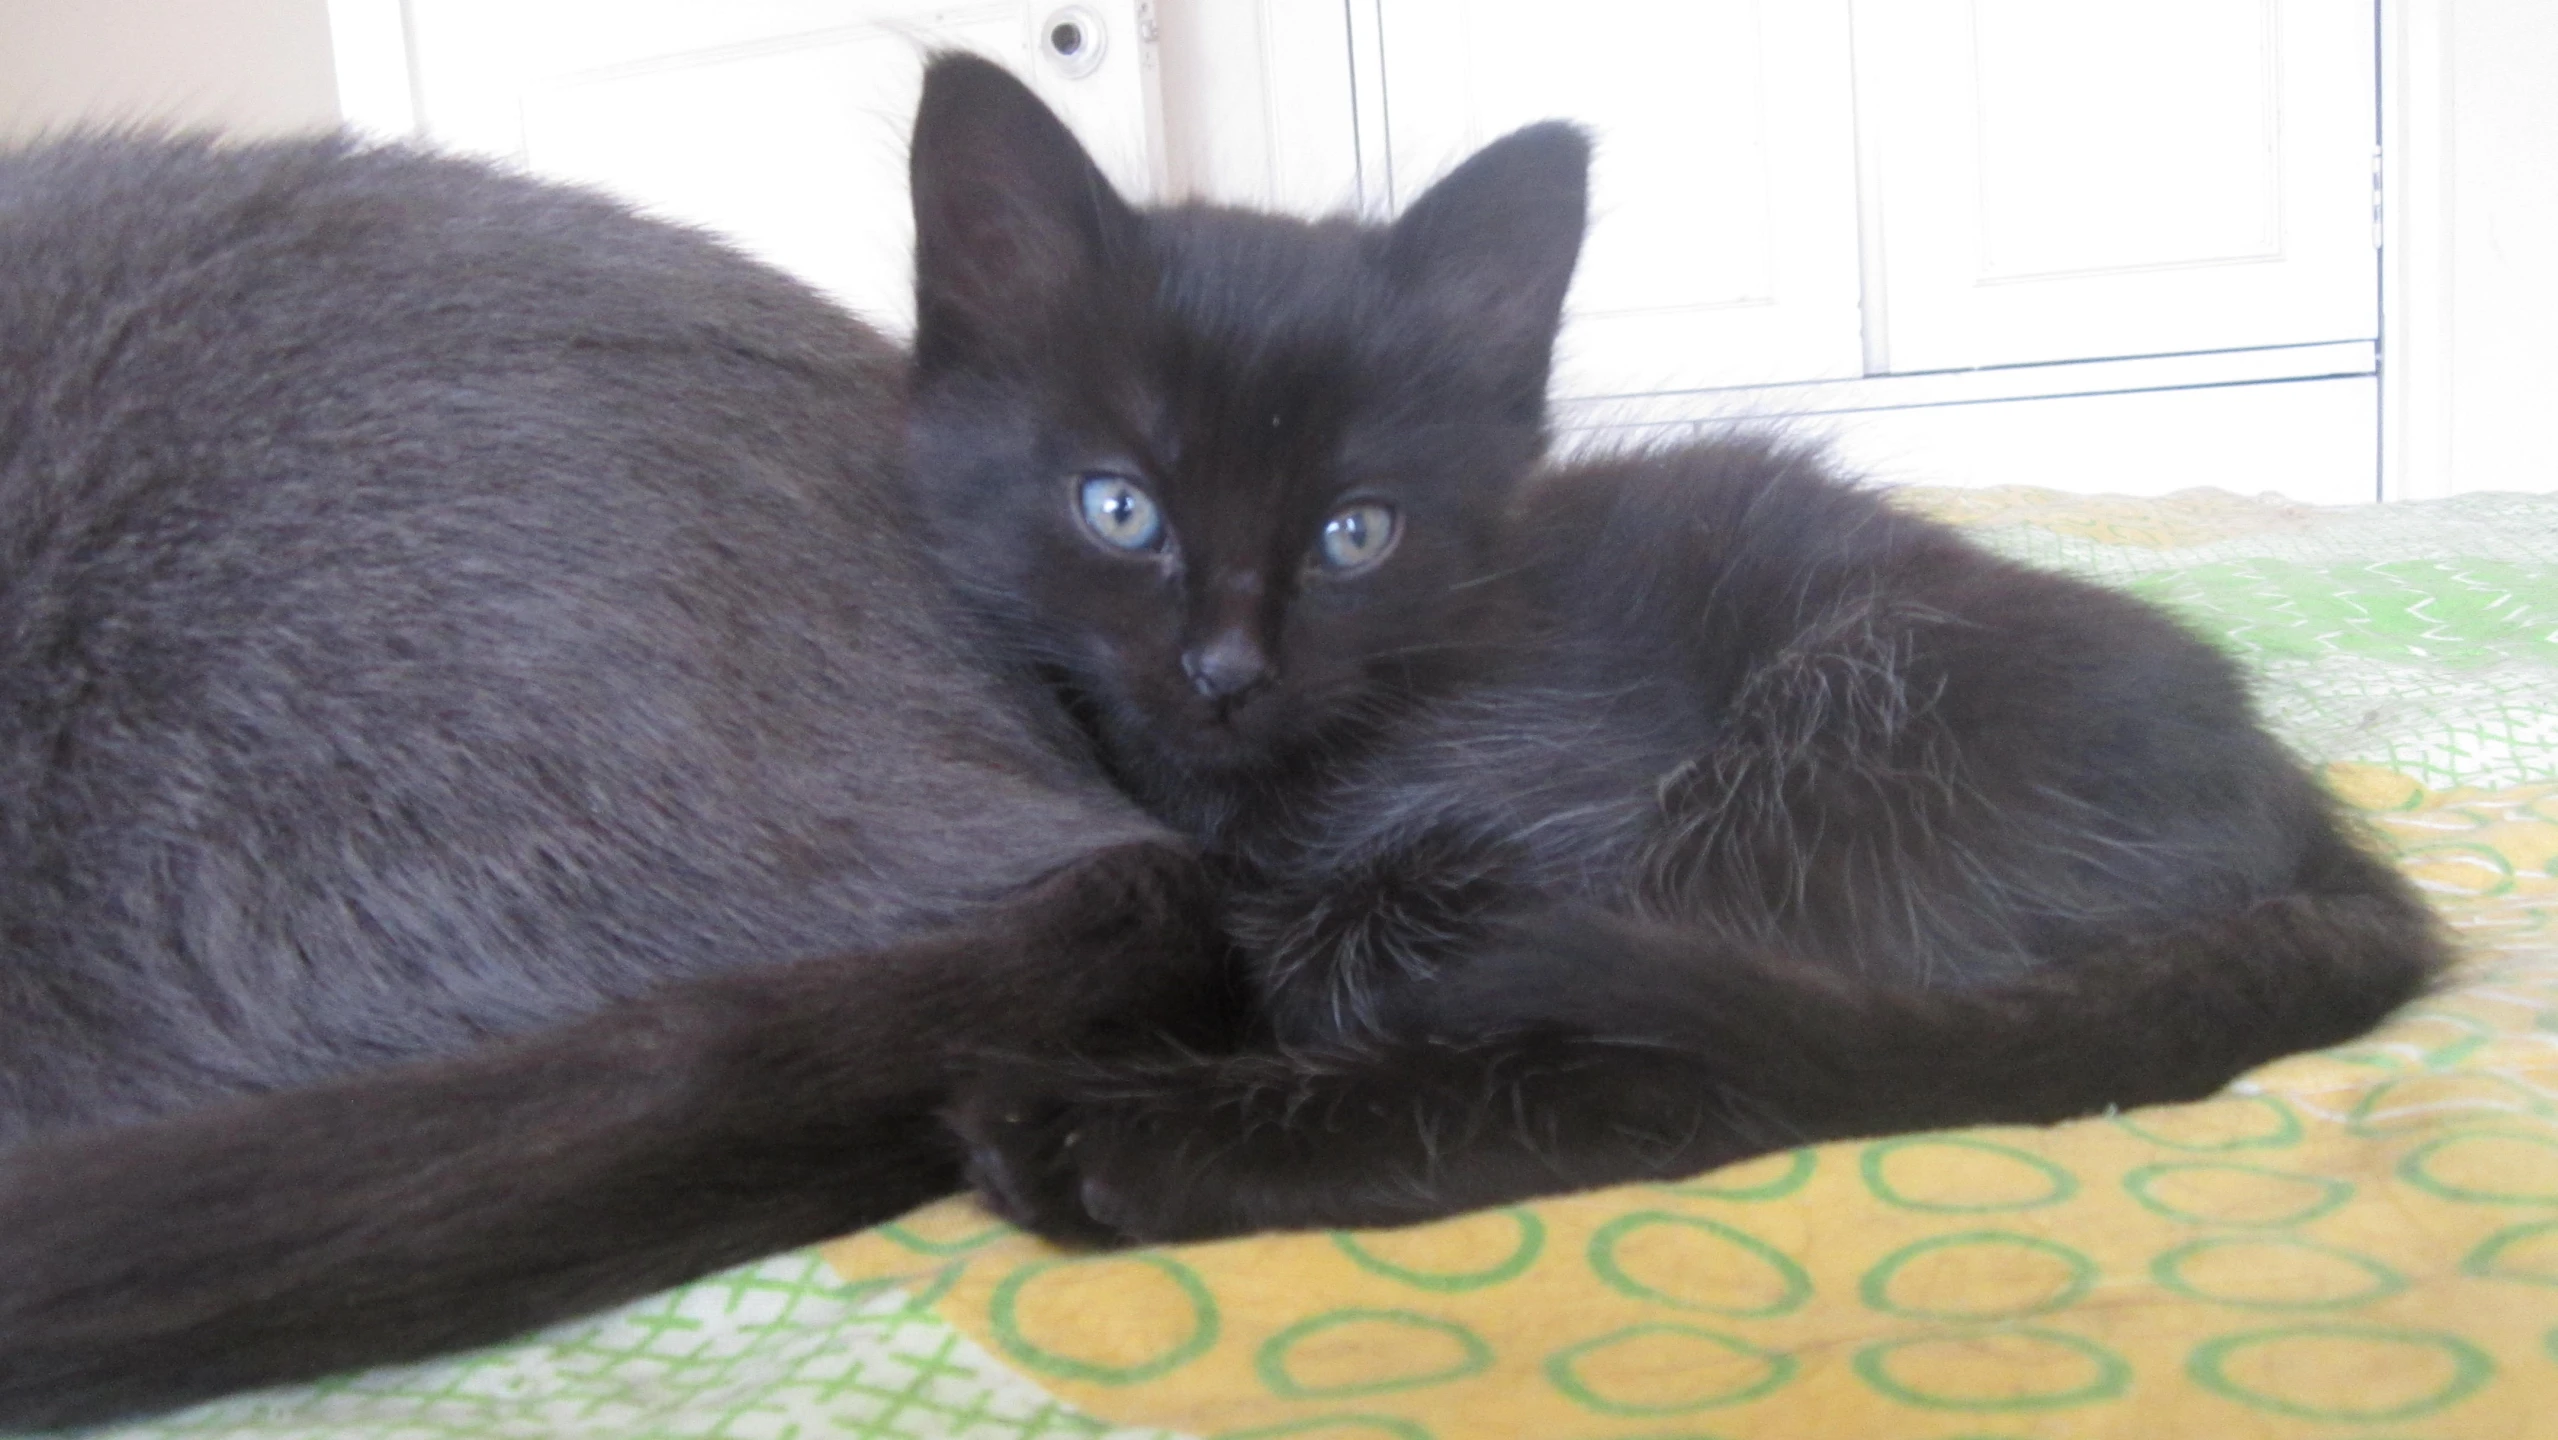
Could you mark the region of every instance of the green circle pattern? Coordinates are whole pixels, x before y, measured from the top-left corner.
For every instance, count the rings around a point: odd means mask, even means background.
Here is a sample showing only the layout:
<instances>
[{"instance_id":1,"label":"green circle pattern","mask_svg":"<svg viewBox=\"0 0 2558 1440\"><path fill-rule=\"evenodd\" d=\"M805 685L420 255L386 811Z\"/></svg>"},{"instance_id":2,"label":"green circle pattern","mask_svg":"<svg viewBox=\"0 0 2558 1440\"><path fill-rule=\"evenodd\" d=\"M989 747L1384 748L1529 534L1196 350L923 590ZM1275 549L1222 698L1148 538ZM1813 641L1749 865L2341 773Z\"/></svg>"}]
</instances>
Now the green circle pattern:
<instances>
[{"instance_id":1,"label":"green circle pattern","mask_svg":"<svg viewBox=\"0 0 2558 1440\"><path fill-rule=\"evenodd\" d=\"M2021 1319L2061 1310L2085 1297L2098 1277L2098 1265L2080 1252L2050 1240L2014 1232L1990 1230L1965 1232L1923 1239L1897 1250L1870 1269L1860 1282L1860 1295L1868 1308L1904 1318L1966 1322ZM2003 1245L2060 1259L2069 1272L2069 1279L2058 1294L2028 1306L1996 1311L1948 1311L1906 1306L1890 1299L1891 1282L1906 1264L1924 1255L1954 1247Z\"/></svg>"},{"instance_id":2,"label":"green circle pattern","mask_svg":"<svg viewBox=\"0 0 2558 1440\"><path fill-rule=\"evenodd\" d=\"M1324 1313L1296 1323L1271 1336L1256 1353L1255 1369L1270 1392L1290 1399L1328 1399L1361 1397L1425 1387L1481 1373L1494 1362L1492 1348L1468 1328L1440 1318L1411 1311L1379 1309L1346 1309ZM1300 1381L1289 1370L1288 1354L1297 1344L1325 1331L1356 1324L1374 1324L1429 1331L1455 1340L1460 1358L1452 1365L1440 1370L1346 1384L1320 1385Z\"/></svg>"},{"instance_id":3,"label":"green circle pattern","mask_svg":"<svg viewBox=\"0 0 2558 1440\"><path fill-rule=\"evenodd\" d=\"M2252 1103L2268 1111L2274 1116L2275 1127L2269 1134L2245 1135L2210 1141L2183 1141L2164 1136L2146 1127L2132 1113L2113 1116L2115 1127L2144 1141L2170 1149L2198 1153L2226 1153L2246 1150L2286 1148L2299 1142L2305 1133L2298 1115L2278 1097L2270 1095L2224 1096L2220 1104Z\"/></svg>"},{"instance_id":4,"label":"green circle pattern","mask_svg":"<svg viewBox=\"0 0 2558 1440\"><path fill-rule=\"evenodd\" d=\"M998 1285L989 1303L990 1327L1000 1349L1012 1360L1040 1373L1106 1385L1128 1385L1154 1379L1192 1361L1213 1347L1221 1331L1218 1312L1209 1290L1188 1267L1161 1255L1133 1254L1098 1261L1078 1260L1041 1261L1018 1268ZM1130 1365L1109 1365L1058 1354L1037 1345L1019 1332L1017 1307L1021 1291L1038 1276L1076 1265L1097 1263L1140 1264L1167 1274L1193 1308L1193 1333L1159 1356Z\"/></svg>"},{"instance_id":5,"label":"green circle pattern","mask_svg":"<svg viewBox=\"0 0 2558 1440\"><path fill-rule=\"evenodd\" d=\"M2227 1162L2177 1162L2140 1166L2126 1173L2122 1183L2135 1201L2153 1213L2182 1222L2249 1228L2285 1227L2301 1224L2333 1212L2351 1199L2355 1190L2350 1183L2338 1179ZM2317 1193L2297 1210L2277 1216L2243 1219L2182 1208L2151 1193L2158 1181L2177 1174L2237 1173L2289 1183L2298 1182Z\"/></svg>"},{"instance_id":6,"label":"green circle pattern","mask_svg":"<svg viewBox=\"0 0 2558 1440\"><path fill-rule=\"evenodd\" d=\"M2416 1130L2432 1128L2440 1123L2440 1117L2423 1106L2395 1121L2382 1118L2394 1093L2408 1084L2432 1078L2426 1074L2411 1074L2387 1080L2364 1095L2350 1112L2347 1123L2351 1132L2366 1138L2388 1138ZM2542 1093L2507 1076L2488 1071L2471 1072L2466 1078L2498 1085L2514 1097L2513 1107L2531 1115L2547 1117L2554 1109Z\"/></svg>"},{"instance_id":7,"label":"green circle pattern","mask_svg":"<svg viewBox=\"0 0 2558 1440\"><path fill-rule=\"evenodd\" d=\"M2213 1393L2265 1411L2320 1422L2375 1423L2416 1418L2441 1411L2478 1390L2494 1374L2494 1360L2464 1339L2444 1333L2352 1326L2295 1326L2253 1331L2219 1337L2198 1346L2188 1359L2187 1373L2194 1382ZM2428 1346L2449 1355L2454 1367L2451 1378L2437 1392L2399 1405L2377 1408L2317 1405L2248 1389L2226 1374L2229 1357L2256 1346L2301 1338L2335 1338L2373 1343Z\"/></svg>"},{"instance_id":8,"label":"green circle pattern","mask_svg":"<svg viewBox=\"0 0 2558 1440\"><path fill-rule=\"evenodd\" d=\"M2549 1150L2558 1150L2558 1140L2543 1134L2503 1130L2468 1130L2437 1138L2411 1149L2396 1168L2400 1179L2438 1198L2475 1203L2547 1205L2558 1202L2558 1191L2503 1191L2477 1188L2440 1180L2427 1169L2434 1156L2446 1148L2488 1139L2506 1139Z\"/></svg>"},{"instance_id":9,"label":"green circle pattern","mask_svg":"<svg viewBox=\"0 0 2558 1440\"><path fill-rule=\"evenodd\" d=\"M917 1234L902 1224L892 1222L875 1227L874 1233L904 1248L919 1254L939 1258L958 1256L982 1247L1007 1234L1014 1233L1012 1227L998 1222L952 1240L937 1240Z\"/></svg>"},{"instance_id":10,"label":"green circle pattern","mask_svg":"<svg viewBox=\"0 0 2558 1440\"><path fill-rule=\"evenodd\" d=\"M1959 1341L1965 1332L1943 1332L1878 1343L1859 1350L1851 1362L1856 1374L1877 1392L1903 1403L1933 1409L2014 1412L2054 1410L2117 1398L2130 1387L2133 1371L2128 1362L2094 1341L2066 1333L2032 1327L2004 1326L1972 1333L1988 1336L2022 1337L2070 1351L2094 1363L2096 1374L2086 1383L2071 1389L2040 1394L2000 1397L1934 1395L1916 1388L1890 1374L1889 1359L1895 1352L1921 1345Z\"/></svg>"},{"instance_id":11,"label":"green circle pattern","mask_svg":"<svg viewBox=\"0 0 2558 1440\"><path fill-rule=\"evenodd\" d=\"M2509 1227L2488 1236L2463 1259L2460 1265L2462 1273L2481 1278L2499 1279L2544 1286L2558 1286L2558 1272L2527 1271L2500 1264L2504 1253L2515 1245L2558 1231L2558 1220L2536 1222Z\"/></svg>"},{"instance_id":12,"label":"green circle pattern","mask_svg":"<svg viewBox=\"0 0 2558 1440\"><path fill-rule=\"evenodd\" d=\"M2473 1018L2446 1011L2412 1009L2400 1012L2400 1021L2420 1021L2447 1026L2460 1032L2457 1038L2423 1049L2420 1054L2421 1064L2428 1070L2446 1070L2457 1069L2494 1041L2495 1030Z\"/></svg>"},{"instance_id":13,"label":"green circle pattern","mask_svg":"<svg viewBox=\"0 0 2558 1440\"><path fill-rule=\"evenodd\" d=\"M2207 1391L2256 1409L2317 1422L2385 1423L2433 1415L2476 1392L2494 1375L2494 1360L2455 1334L2371 1327L2302 1325L2243 1332L2206 1341L2187 1357L2187 1376ZM1852 1369L1870 1388L1900 1403L1941 1410L2040 1412L2118 1398L2132 1382L2129 1363L2094 1341L2057 1331L1999 1323L1993 1329L1941 1331L1868 1345L1852 1357ZM1866 1272L1858 1288L1866 1306L1884 1314L1967 1326L2047 1315L2083 1300L2098 1278L2095 1263L2071 1247L2014 1231L1982 1230L1931 1237L1894 1250ZM1665 1305L1741 1318L1769 1318L1797 1311L1813 1294L1812 1279L1792 1258L1741 1229L1699 1216L1649 1210L1618 1217L1592 1234L1587 1253L1592 1272L1618 1292ZM1549 1382L1577 1404L1611 1416L1666 1416L1745 1403L1782 1387L1798 1373L1795 1357L1700 1327L1659 1323L1630 1327L1558 1351L1544 1363ZM1465 1326L1403 1310L1343 1310L1312 1317L1273 1335L1256 1354L1256 1369L1273 1394L1292 1399L1345 1399L1421 1388L1476 1375L1494 1363L1491 1347ZM2378 1261L2307 1239L2221 1236L2193 1241L2157 1256L2150 1271L2160 1286L2185 1298L2254 1309L2336 1309L2367 1304L2405 1291L2406 1279ZM1872 1143L1859 1162L1867 1187L1880 1200L1905 1209L1946 1214L2035 1209L2069 1199L2079 1186L2066 1170L2026 1151L1966 1136L1927 1135ZM2430 1347L2451 1360L2451 1375L2433 1394L2376 1408L2332 1405L2251 1389L2229 1373L2231 1359L2256 1347L2306 1337ZM2330 1213L2351 1199L2354 1187L2337 1179L2227 1162L2172 1162L2138 1167L2123 1176L2131 1197L2155 1214L2190 1222L2253 1228L2295 1226ZM1964 1332L2024 1337L2084 1356L2096 1373L2087 1383L2047 1394L1995 1397L1934 1395L1892 1374L1892 1357L1914 1346L1960 1339ZM2001 1311L1956 1311L1909 1306L1891 1299L1891 1283L1907 1264L1937 1250L1966 1245L2006 1245L2052 1256L2069 1270L2064 1287L2048 1299ZM1001 1282L990 1302L994 1336L1006 1356L1035 1372L1108 1385L1135 1384L1177 1370L1215 1345L1219 1324L1213 1297L1188 1268L1160 1255L1117 1256L1170 1277L1194 1309L1192 1333L1163 1354L1131 1365L1105 1365L1045 1350L1020 1334L1016 1311L1022 1290L1044 1272L1087 1261L1047 1261L1021 1267ZM1763 1304L1722 1308L1669 1294L1628 1275L1616 1252L1627 1236L1661 1225L1698 1231L1753 1257L1779 1276L1779 1298ZM1760 1378L1721 1393L1667 1404L1610 1398L1588 1383L1582 1362L1612 1346L1664 1334L1682 1337L1761 1362ZM1458 1360L1436 1371L1345 1385L1307 1384L1290 1371L1287 1352L1307 1338L1342 1325L1367 1322L1428 1329L1456 1341ZM2239 1245L2278 1246L2342 1262L2370 1276L2371 1285L2347 1296L2299 1301L2239 1299L2195 1287L2183 1270L2201 1255ZM1916 1145L1962 1146L2018 1161L2049 1181L2043 1196L1974 1205L1900 1194L1883 1170L1890 1155ZM2159 1181L2183 1173L2215 1171L2296 1183L2313 1192L2287 1214L2241 1220L2183 1209L2153 1193ZM1346 1232L1331 1238L1362 1269L1429 1291L1460 1292L1494 1285L1522 1274L1544 1250L1546 1229L1534 1212L1505 1210L1520 1231L1510 1255L1479 1270L1436 1272L1399 1265L1370 1253ZM2491 1138L2558 1149L2548 1137L2519 1131L2469 1129L2411 1149L2397 1168L2401 1179L2440 1198L2487 1203L2548 1204L2558 1195L2485 1189L2438 1180L2426 1165L2444 1147ZM1387 1440L1428 1440L1428 1430L1392 1415L1342 1414L1241 1432L1228 1440L1267 1440L1349 1426ZM2558 1229L2558 1220L2500 1230L2471 1251L2459 1268L2470 1275L2558 1286L2558 1278L2498 1268L2497 1259L2511 1246ZM1719 1190L1701 1181L1661 1189L1725 1199L1772 1199L1802 1188L1816 1162L1809 1150L1794 1152L1785 1174L1763 1184ZM2139 1137L2172 1148L2207 1153L2286 1146L2299 1139L2298 1120L2277 1104L2282 1126L2270 1134L2183 1144L2143 1131L2125 1116L2115 1123ZM991 1234L936 1243L902 1235L891 1237L919 1252L952 1254L974 1249ZM2558 1357L2558 1329L2547 1346Z\"/></svg>"},{"instance_id":14,"label":"green circle pattern","mask_svg":"<svg viewBox=\"0 0 2558 1440\"><path fill-rule=\"evenodd\" d=\"M2179 1246L2158 1256L2151 1265L2152 1276L2164 1288L2186 1298L2250 1309L2281 1310L2339 1309L2371 1303L2404 1292L2409 1282L2394 1270L2378 1261L2332 1246L2290 1237L2213 1237ZM2324 1299L2291 1301L2235 1298L2203 1290L2186 1279L2182 1272L2184 1265L2199 1256L2233 1247L2252 1247L2290 1250L2343 1262L2368 1276L2372 1284L2358 1293Z\"/></svg>"},{"instance_id":15,"label":"green circle pattern","mask_svg":"<svg viewBox=\"0 0 2558 1440\"><path fill-rule=\"evenodd\" d=\"M1682 1309L1742 1318L1767 1318L1785 1315L1801 1307L1813 1294L1812 1280L1802 1267L1781 1252L1745 1232L1707 1218L1646 1210L1623 1216L1597 1229L1589 1242L1587 1254L1591 1268L1603 1282L1620 1293ZM1761 1305L1731 1306L1712 1305L1675 1296L1638 1281L1626 1273L1614 1252L1625 1237L1638 1231L1661 1226L1698 1231L1738 1249L1766 1265L1778 1278L1781 1288L1777 1298Z\"/></svg>"},{"instance_id":16,"label":"green circle pattern","mask_svg":"<svg viewBox=\"0 0 2558 1440\"><path fill-rule=\"evenodd\" d=\"M2402 865L2413 865L2430 857L2452 857L2485 862L2487 869L2498 878L2495 884L2486 889L2468 893L2471 899L2502 897L2512 891L2515 877L2511 861L2504 853L2494 847L2470 842L2447 841L2406 847L2399 858Z\"/></svg>"},{"instance_id":17,"label":"green circle pattern","mask_svg":"<svg viewBox=\"0 0 2558 1440\"><path fill-rule=\"evenodd\" d=\"M2035 1209L2064 1202L2078 1191L2078 1181L2068 1171L2037 1155L2010 1146L1962 1135L1924 1135L1880 1142L1867 1146L1860 1159L1861 1174L1869 1191L1884 1202L1903 1209L1940 1214L1973 1214ZM1885 1162L1893 1155L1922 1147L1959 1148L1992 1154L2015 1162L2042 1175L2050 1185L2049 1193L2032 1199L1973 1203L1919 1200L1900 1194L1884 1173Z\"/></svg>"},{"instance_id":18,"label":"green circle pattern","mask_svg":"<svg viewBox=\"0 0 2558 1440\"><path fill-rule=\"evenodd\" d=\"M1793 1379L1800 1365L1792 1355L1761 1348L1730 1336L1693 1326L1655 1322L1615 1331L1553 1353L1544 1365L1547 1377L1555 1388L1577 1404L1604 1414L1634 1417L1671 1415L1744 1403L1773 1392ZM1581 1375L1578 1364L1587 1357L1608 1348L1656 1335L1673 1335L1697 1341L1761 1362L1766 1371L1758 1380L1731 1391L1676 1403L1651 1403L1611 1399L1598 1393Z\"/></svg>"},{"instance_id":19,"label":"green circle pattern","mask_svg":"<svg viewBox=\"0 0 2558 1440\"><path fill-rule=\"evenodd\" d=\"M1658 1188L1678 1195L1741 1201L1761 1201L1785 1197L1800 1189L1808 1182L1816 1167L1816 1153L1808 1147L1787 1152L1788 1164L1785 1173L1771 1180L1753 1185L1723 1185L1715 1183L1711 1177L1665 1185Z\"/></svg>"},{"instance_id":20,"label":"green circle pattern","mask_svg":"<svg viewBox=\"0 0 2558 1440\"><path fill-rule=\"evenodd\" d=\"M1519 1226L1520 1238L1511 1255L1486 1268L1472 1271L1437 1272L1412 1269L1370 1254L1351 1233L1335 1232L1330 1236L1336 1247L1364 1270L1434 1293L1453 1293L1473 1290L1510 1280L1522 1273L1540 1256L1547 1235L1543 1223L1534 1213L1521 1207L1499 1211Z\"/></svg>"}]
</instances>

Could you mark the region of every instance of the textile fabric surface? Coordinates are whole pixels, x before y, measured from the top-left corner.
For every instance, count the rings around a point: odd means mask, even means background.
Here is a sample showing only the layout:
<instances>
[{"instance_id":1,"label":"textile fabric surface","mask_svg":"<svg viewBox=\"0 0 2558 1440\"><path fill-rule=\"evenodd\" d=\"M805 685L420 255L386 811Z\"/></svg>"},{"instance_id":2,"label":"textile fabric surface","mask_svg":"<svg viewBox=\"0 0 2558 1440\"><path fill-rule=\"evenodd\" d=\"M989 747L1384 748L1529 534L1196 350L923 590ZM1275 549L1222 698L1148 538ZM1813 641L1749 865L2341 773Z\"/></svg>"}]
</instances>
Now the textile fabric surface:
<instances>
[{"instance_id":1,"label":"textile fabric surface","mask_svg":"<svg viewBox=\"0 0 2558 1440\"><path fill-rule=\"evenodd\" d=\"M2369 819L2462 936L2467 958L2453 982L2363 1042L2266 1066L2215 1099L2034 1129L1984 1129L1817 1146L1673 1184L1621 1187L1391 1232L1288 1235L1097 1257L1064 1256L951 1200L815 1252L784 1256L487 1352L228 1400L109 1433L123 1437L721 1436L790 1437L1300 1436L1320 1440L1864 1437L1942 1440L2209 1435L2224 1440L2497 1440L2558 1432L2558 495L2480 496L2414 505L2323 510L2204 491L2144 501L2008 490L1902 492L2014 555L2118 583L2174 607L2257 669L2265 713Z\"/></svg>"}]
</instances>

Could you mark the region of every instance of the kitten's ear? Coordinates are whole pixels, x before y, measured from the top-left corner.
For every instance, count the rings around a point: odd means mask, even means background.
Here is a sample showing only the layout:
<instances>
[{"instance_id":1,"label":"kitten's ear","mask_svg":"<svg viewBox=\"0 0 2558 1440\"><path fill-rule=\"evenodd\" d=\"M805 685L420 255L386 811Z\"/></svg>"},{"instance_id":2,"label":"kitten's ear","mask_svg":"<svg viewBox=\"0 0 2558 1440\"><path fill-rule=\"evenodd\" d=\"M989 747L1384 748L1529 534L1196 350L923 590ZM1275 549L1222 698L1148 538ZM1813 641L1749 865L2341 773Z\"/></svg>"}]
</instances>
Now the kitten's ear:
<instances>
[{"instance_id":1,"label":"kitten's ear","mask_svg":"<svg viewBox=\"0 0 2558 1440\"><path fill-rule=\"evenodd\" d=\"M1498 355L1522 384L1531 384L1540 408L1556 329L1585 228L1590 145L1584 133L1572 125L1549 121L1516 131L1483 148L1422 194L1393 225L1385 252L1389 274Z\"/></svg>"},{"instance_id":2,"label":"kitten's ear","mask_svg":"<svg viewBox=\"0 0 2558 1440\"><path fill-rule=\"evenodd\" d=\"M969 54L936 55L926 70L912 141L910 176L916 225L917 355L919 364L961 363L986 353L1135 246L1138 219L1059 120L1021 81L997 64Z\"/></svg>"}]
</instances>

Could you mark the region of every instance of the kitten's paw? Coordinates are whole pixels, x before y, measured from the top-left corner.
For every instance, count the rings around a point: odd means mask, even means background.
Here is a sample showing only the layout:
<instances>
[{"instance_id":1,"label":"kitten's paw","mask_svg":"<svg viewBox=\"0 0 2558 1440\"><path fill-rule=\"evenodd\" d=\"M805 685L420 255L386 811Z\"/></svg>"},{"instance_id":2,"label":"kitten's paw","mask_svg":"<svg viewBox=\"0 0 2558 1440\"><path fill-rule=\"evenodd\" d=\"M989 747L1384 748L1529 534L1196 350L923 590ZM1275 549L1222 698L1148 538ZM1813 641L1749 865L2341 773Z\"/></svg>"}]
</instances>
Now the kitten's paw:
<instances>
[{"instance_id":1,"label":"kitten's paw","mask_svg":"<svg viewBox=\"0 0 2558 1440\"><path fill-rule=\"evenodd\" d=\"M946 1117L965 1148L965 1178L985 1206L1006 1221L1063 1245L1100 1248L1129 1242L1084 1210L1075 1153L1080 1140L1073 1105L1023 1089L989 1085L959 1099Z\"/></svg>"},{"instance_id":2,"label":"kitten's paw","mask_svg":"<svg viewBox=\"0 0 2558 1440\"><path fill-rule=\"evenodd\" d=\"M1185 1173L1174 1128L1109 1102L1036 1095L1024 1090L991 1085L959 1100L947 1117L966 1147L966 1178L987 1206L1008 1221L1064 1245L1100 1247L1208 1238L1250 1227L1224 1215L1223 1207L1201 1204L1200 1175Z\"/></svg>"}]
</instances>

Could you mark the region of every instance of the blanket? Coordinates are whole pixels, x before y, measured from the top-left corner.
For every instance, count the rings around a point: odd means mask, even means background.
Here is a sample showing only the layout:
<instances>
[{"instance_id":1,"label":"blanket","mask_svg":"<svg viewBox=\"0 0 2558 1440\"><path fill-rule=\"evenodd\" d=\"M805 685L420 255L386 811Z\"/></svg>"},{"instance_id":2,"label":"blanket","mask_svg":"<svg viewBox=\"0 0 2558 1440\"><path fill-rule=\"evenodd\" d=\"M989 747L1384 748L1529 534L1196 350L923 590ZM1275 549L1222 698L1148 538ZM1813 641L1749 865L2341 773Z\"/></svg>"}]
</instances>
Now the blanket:
<instances>
[{"instance_id":1,"label":"blanket","mask_svg":"<svg viewBox=\"0 0 2558 1440\"><path fill-rule=\"evenodd\" d=\"M2464 961L2450 983L2363 1041L2263 1067L2206 1102L2100 1116L2045 1129L1987 1128L1809 1147L1672 1184L1621 1186L1394 1231L1273 1236L1094 1257L1058 1253L955 1199L814 1251L781 1256L490 1351L217 1402L109 1433L119 1437L988 1437L1305 1437L1309 1440L1874 1436L2442 1440L2558 1433L2558 770L2558 497L2478 496L2418 505L2322 509L2208 492L2132 501L2009 490L1902 492L2010 554L2121 585L2171 606L2254 667L2266 716L2364 816L2462 937Z\"/></svg>"}]
</instances>

